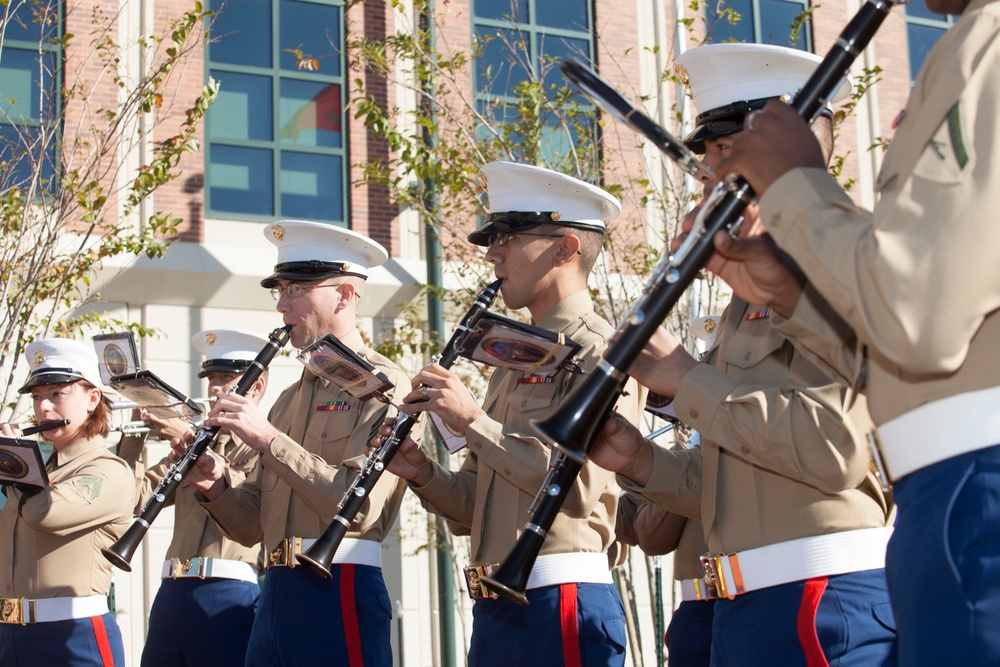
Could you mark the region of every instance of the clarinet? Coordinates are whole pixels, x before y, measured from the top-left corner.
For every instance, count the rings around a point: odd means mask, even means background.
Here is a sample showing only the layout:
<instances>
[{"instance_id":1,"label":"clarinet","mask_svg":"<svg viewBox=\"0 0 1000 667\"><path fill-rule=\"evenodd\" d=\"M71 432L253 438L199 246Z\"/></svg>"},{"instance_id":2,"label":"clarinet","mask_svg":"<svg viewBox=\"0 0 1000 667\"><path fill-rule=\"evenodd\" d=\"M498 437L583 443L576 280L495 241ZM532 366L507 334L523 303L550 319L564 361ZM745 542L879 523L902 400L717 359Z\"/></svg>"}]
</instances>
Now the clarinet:
<instances>
[{"instance_id":1,"label":"clarinet","mask_svg":"<svg viewBox=\"0 0 1000 667\"><path fill-rule=\"evenodd\" d=\"M183 455L167 469L163 478L143 505L140 513L121 537L111 547L102 549L102 554L115 566L125 571L131 571L130 561L135 551L151 525L162 509L170 502L186 476L195 465L199 457L206 452L215 441L221 429L218 425L200 428L194 440L186 449ZM243 396L249 391L277 353L290 339L291 324L271 331L268 342L242 375L231 393Z\"/></svg>"},{"instance_id":2,"label":"clarinet","mask_svg":"<svg viewBox=\"0 0 1000 667\"><path fill-rule=\"evenodd\" d=\"M738 177L716 186L696 220L695 228L675 254L664 258L645 287L644 291L610 341L596 369L575 388L549 418L531 423L538 434L574 463L564 462L547 483L548 491L506 560L485 582L505 599L526 604L525 586L542 544L560 509L564 498L610 414L628 379L627 371L714 252L714 236L723 229L733 233L754 193L746 179ZM891 0L868 0L842 31L837 41L791 103L792 108L810 123L822 109L856 58L872 39L894 4Z\"/></svg>"},{"instance_id":3,"label":"clarinet","mask_svg":"<svg viewBox=\"0 0 1000 667\"><path fill-rule=\"evenodd\" d=\"M296 557L297 562L306 567L315 574L328 579L332 577L331 568L334 556L351 525L387 466L397 452L399 444L406 438L417 421L419 414L404 414L395 419L391 432L377 449L371 449L360 469L338 505L339 512L312 546ZM464 317L440 354L430 361L449 369L463 350L463 345L469 333L473 331L479 318L491 307L497 296L502 280L498 280L485 287Z\"/></svg>"}]
</instances>

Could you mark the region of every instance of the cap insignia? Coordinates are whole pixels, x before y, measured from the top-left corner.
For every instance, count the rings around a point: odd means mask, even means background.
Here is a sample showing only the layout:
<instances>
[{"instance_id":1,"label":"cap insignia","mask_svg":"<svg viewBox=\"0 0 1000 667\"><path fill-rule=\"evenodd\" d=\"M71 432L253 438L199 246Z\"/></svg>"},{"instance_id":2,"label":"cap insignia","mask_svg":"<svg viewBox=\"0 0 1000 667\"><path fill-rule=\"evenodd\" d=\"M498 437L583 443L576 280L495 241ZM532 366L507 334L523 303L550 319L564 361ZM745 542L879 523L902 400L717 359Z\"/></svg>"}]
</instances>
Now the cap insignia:
<instances>
[{"instance_id":1,"label":"cap insignia","mask_svg":"<svg viewBox=\"0 0 1000 667\"><path fill-rule=\"evenodd\" d=\"M557 211L553 211L550 215L551 220L555 222L555 221L559 221L561 218L561 213Z\"/></svg>"},{"instance_id":2,"label":"cap insignia","mask_svg":"<svg viewBox=\"0 0 1000 667\"><path fill-rule=\"evenodd\" d=\"M33 360L36 367L39 367L45 362L46 356L45 352L42 350L37 350L34 355L34 359Z\"/></svg>"},{"instance_id":3,"label":"cap insignia","mask_svg":"<svg viewBox=\"0 0 1000 667\"><path fill-rule=\"evenodd\" d=\"M207 345L211 346L214 345L217 339L216 335L213 333L207 333L205 338Z\"/></svg>"},{"instance_id":4,"label":"cap insignia","mask_svg":"<svg viewBox=\"0 0 1000 667\"><path fill-rule=\"evenodd\" d=\"M274 223L271 227L274 236L277 241L281 242L283 239L285 231L282 226Z\"/></svg>"},{"instance_id":5,"label":"cap insignia","mask_svg":"<svg viewBox=\"0 0 1000 667\"><path fill-rule=\"evenodd\" d=\"M689 76L685 67L678 63L675 67L675 71L679 80L686 89L690 90Z\"/></svg>"},{"instance_id":6,"label":"cap insignia","mask_svg":"<svg viewBox=\"0 0 1000 667\"><path fill-rule=\"evenodd\" d=\"M351 267L351 264L347 262L343 262L342 265L342 269L341 267L342 272L346 272L350 271Z\"/></svg>"},{"instance_id":7,"label":"cap insignia","mask_svg":"<svg viewBox=\"0 0 1000 667\"><path fill-rule=\"evenodd\" d=\"M479 184L482 191L487 191L487 179L486 175L483 171L479 171L478 176Z\"/></svg>"},{"instance_id":8,"label":"cap insignia","mask_svg":"<svg viewBox=\"0 0 1000 667\"><path fill-rule=\"evenodd\" d=\"M704 327L705 333L710 334L716 329L717 323L714 319L709 318L704 321Z\"/></svg>"}]
</instances>

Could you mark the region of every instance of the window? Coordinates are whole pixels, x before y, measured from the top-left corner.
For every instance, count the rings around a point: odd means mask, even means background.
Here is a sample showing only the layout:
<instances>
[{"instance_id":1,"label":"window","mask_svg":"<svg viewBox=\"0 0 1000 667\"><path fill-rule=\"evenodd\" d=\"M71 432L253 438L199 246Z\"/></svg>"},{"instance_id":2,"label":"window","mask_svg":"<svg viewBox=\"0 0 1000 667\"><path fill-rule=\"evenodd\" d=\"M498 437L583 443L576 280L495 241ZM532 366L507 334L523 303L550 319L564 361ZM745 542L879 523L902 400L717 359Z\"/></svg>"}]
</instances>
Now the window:
<instances>
[{"instance_id":1,"label":"window","mask_svg":"<svg viewBox=\"0 0 1000 667\"><path fill-rule=\"evenodd\" d=\"M55 185L60 100L58 90L61 49L53 40L59 37L62 22L59 3L54 0L46 2L10 2L0 9L0 19L7 15L0 61L0 170L0 189L39 187L41 191L52 192Z\"/></svg>"},{"instance_id":2,"label":"window","mask_svg":"<svg viewBox=\"0 0 1000 667\"><path fill-rule=\"evenodd\" d=\"M540 81L546 95L552 96L555 90L568 86L558 67L561 60L571 56L586 62L593 61L592 9L590 0L473 0L473 26L477 51L474 74L477 109L484 115L500 124L517 122L519 116L517 87L532 80ZM593 132L592 116L587 116L567 135L556 118L550 114L541 118L543 127L539 141L542 161L550 165L558 163L559 156L569 153L570 143L580 145L579 130ZM578 94L574 98L586 111L594 108L585 97ZM539 156L523 156L530 161L537 162Z\"/></svg>"},{"instance_id":3,"label":"window","mask_svg":"<svg viewBox=\"0 0 1000 667\"><path fill-rule=\"evenodd\" d=\"M923 2L904 5L906 21L910 67L910 76L911 84L916 78L917 74L928 54L938 40L954 22L954 17L935 14L930 12Z\"/></svg>"},{"instance_id":4,"label":"window","mask_svg":"<svg viewBox=\"0 0 1000 667\"><path fill-rule=\"evenodd\" d=\"M713 43L729 42L758 43L790 47L802 50L812 51L810 24L803 13L809 8L808 0L718 0L718 2L706 4L706 14L708 42Z\"/></svg>"},{"instance_id":5,"label":"window","mask_svg":"<svg viewBox=\"0 0 1000 667\"><path fill-rule=\"evenodd\" d=\"M341 0L211 0L211 8L217 12L207 53L209 74L221 83L220 91L206 118L207 155L206 178L206 208L212 216L248 219L298 218L346 225L347 153L345 148L343 18Z\"/></svg>"}]
</instances>

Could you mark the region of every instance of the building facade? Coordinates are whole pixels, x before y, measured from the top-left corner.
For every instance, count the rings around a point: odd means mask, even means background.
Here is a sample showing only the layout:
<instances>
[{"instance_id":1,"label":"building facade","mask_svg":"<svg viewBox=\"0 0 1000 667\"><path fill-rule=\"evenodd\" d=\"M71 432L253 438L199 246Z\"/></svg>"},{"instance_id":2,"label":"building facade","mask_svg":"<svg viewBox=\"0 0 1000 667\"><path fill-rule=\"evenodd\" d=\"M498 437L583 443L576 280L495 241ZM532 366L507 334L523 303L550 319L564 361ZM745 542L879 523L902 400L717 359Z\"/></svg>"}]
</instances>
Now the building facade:
<instances>
[{"instance_id":1,"label":"building facade","mask_svg":"<svg viewBox=\"0 0 1000 667\"><path fill-rule=\"evenodd\" d=\"M200 360L189 344L193 333L208 328L242 328L265 334L282 323L269 294L258 283L275 262L274 249L264 240L263 227L276 220L294 218L346 226L375 239L389 250L389 264L373 270L362 306L362 329L372 342L392 338L429 279L426 234L418 211L395 204L387 186L364 183L364 166L392 158L389 144L354 113L359 86L380 104L406 112L420 104L412 90L364 63L351 46L357 36L380 39L424 25L433 25L436 46L444 55L466 54L468 63L454 90L463 90L469 109L517 114L517 86L533 78L545 85L563 85L554 63L570 55L594 62L606 78L677 136L691 120L683 89L670 74L675 55L703 41L755 41L795 46L823 55L858 8L858 0L839 0L810 7L809 0L734 0L720 5L649 0L434 0L425 7L410 0L346 2L332 0L212 0L206 5L216 12L209 41L186 65L176 85L180 101L190 101L211 77L220 82L220 93L199 133L202 151L183 157L181 178L160 188L143 210L120 224L135 225L155 208L181 216L180 237L161 259L137 258L104 267L97 287L100 297L85 307L163 332L141 342L142 365L192 397L205 391L197 376ZM837 154L845 157L841 178L858 202L870 207L882 150L868 148L891 135L891 122L904 106L915 71L951 19L930 15L922 5L895 9L855 66L855 77L879 67L879 79L839 128ZM454 613L447 610L420 508L409 498L397 537L385 544L385 575L397 610L393 638L397 665L461 665L471 625L468 601L453 571ZM662 250L667 207L645 207L646 193L628 192L628 184L641 181L673 194L681 208L685 186L670 163L626 128L606 117L598 135L604 160L594 179L623 185L623 232ZM173 519L165 512L142 545L132 574L116 574L117 608L131 662L136 664ZM121 45L155 32L193 4L186 0L66 0L64 30L95 7L104 12ZM38 32L8 29L4 36L0 91L5 99L36 93L19 53L31 54L45 38ZM653 664L661 637L655 633L644 557L632 554L636 628L645 664ZM292 357L273 362L267 406L302 369ZM142 161L144 152L177 130L182 117L164 122L146 144L120 156L125 165ZM0 138L43 112L30 110L0 120ZM668 559L664 559L663 592L667 619L674 599ZM566 149L555 125L544 150ZM457 542L452 560L459 569L465 564L464 546ZM165 445L152 445L146 455L151 463L164 454ZM414 372L424 359L404 358L403 365ZM451 285L447 251L443 268L445 285ZM394 63L401 79L407 76L406 62ZM791 34L805 11L810 19ZM474 228L473 211L464 228ZM119 178L135 178L127 169Z\"/></svg>"}]
</instances>

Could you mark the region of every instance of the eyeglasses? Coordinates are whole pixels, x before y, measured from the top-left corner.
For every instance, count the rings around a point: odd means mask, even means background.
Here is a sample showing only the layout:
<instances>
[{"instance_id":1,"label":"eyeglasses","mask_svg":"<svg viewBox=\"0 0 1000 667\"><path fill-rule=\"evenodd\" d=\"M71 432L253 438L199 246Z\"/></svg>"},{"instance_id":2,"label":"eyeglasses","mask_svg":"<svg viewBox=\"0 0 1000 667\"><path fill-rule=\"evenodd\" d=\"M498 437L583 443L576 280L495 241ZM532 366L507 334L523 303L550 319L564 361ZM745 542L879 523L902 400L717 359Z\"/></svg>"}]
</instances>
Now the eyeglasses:
<instances>
[{"instance_id":1,"label":"eyeglasses","mask_svg":"<svg viewBox=\"0 0 1000 667\"><path fill-rule=\"evenodd\" d=\"M277 286L273 287L269 290L272 297L275 301L279 301L283 294L290 299L296 299L302 296L307 291L318 288L325 287L336 287L340 284L305 284L297 282L293 282L283 287Z\"/></svg>"},{"instance_id":2,"label":"eyeglasses","mask_svg":"<svg viewBox=\"0 0 1000 667\"><path fill-rule=\"evenodd\" d=\"M565 235L525 232L506 232L490 235L487 239L487 248L495 244L499 247L503 247L515 236L532 236L545 238L558 239L565 238Z\"/></svg>"}]
</instances>

